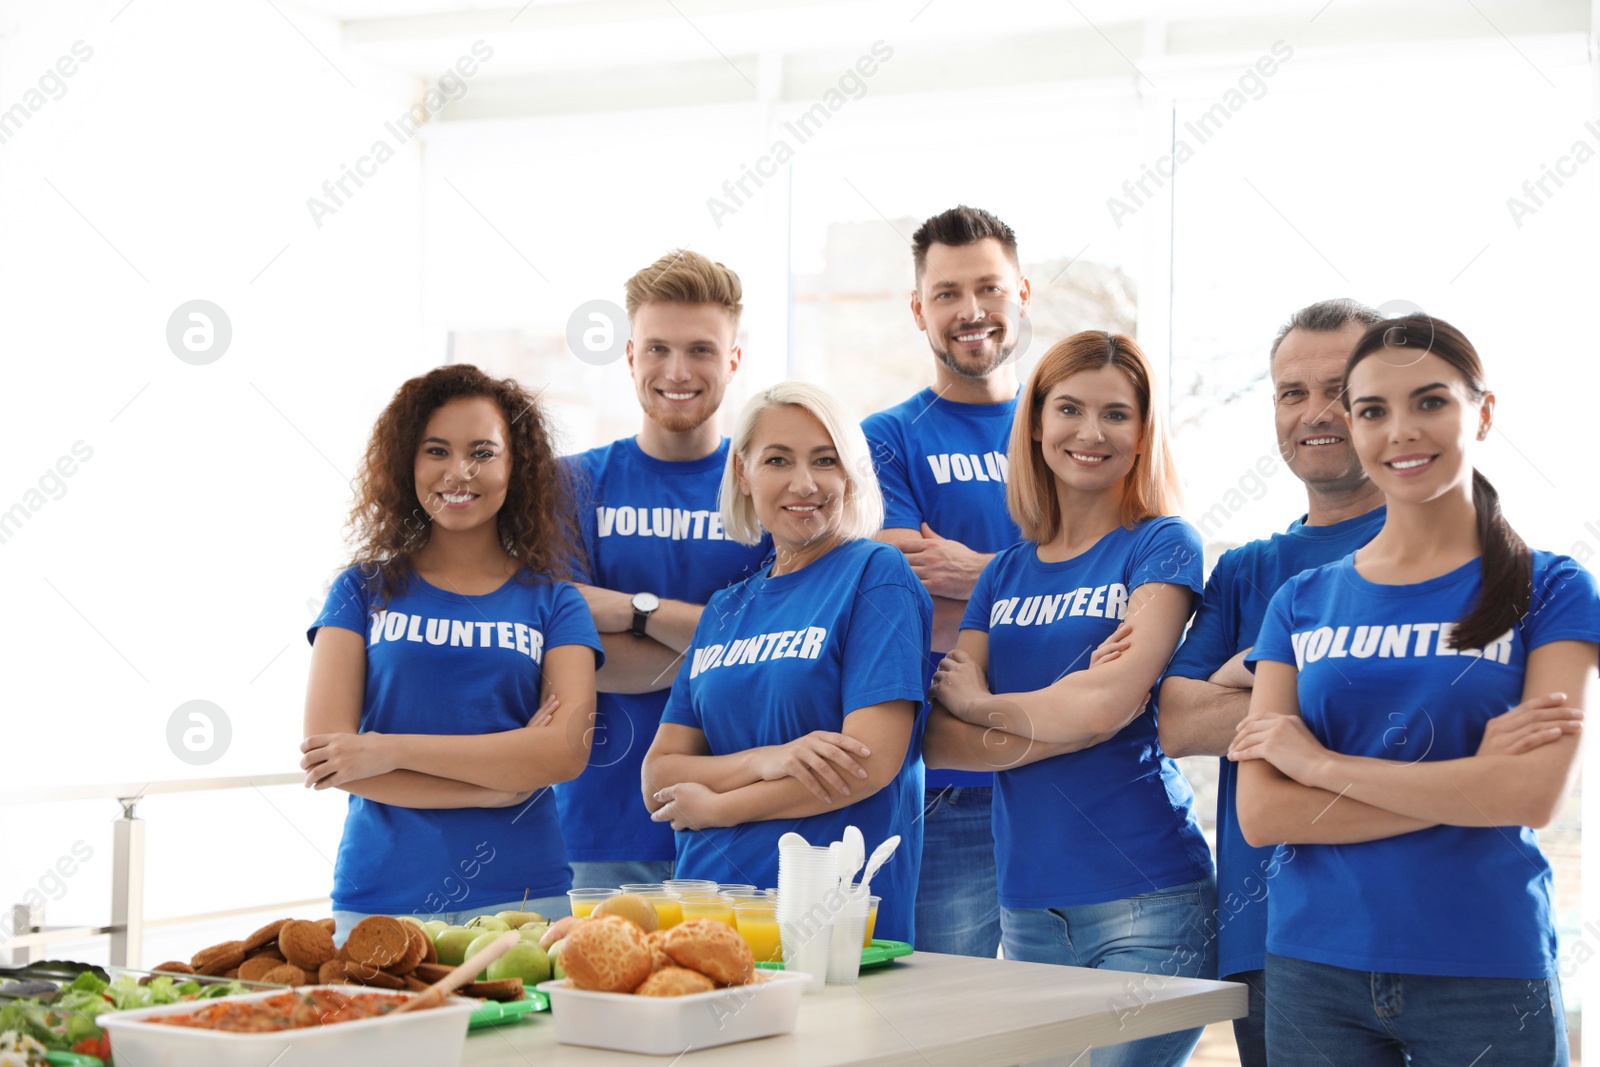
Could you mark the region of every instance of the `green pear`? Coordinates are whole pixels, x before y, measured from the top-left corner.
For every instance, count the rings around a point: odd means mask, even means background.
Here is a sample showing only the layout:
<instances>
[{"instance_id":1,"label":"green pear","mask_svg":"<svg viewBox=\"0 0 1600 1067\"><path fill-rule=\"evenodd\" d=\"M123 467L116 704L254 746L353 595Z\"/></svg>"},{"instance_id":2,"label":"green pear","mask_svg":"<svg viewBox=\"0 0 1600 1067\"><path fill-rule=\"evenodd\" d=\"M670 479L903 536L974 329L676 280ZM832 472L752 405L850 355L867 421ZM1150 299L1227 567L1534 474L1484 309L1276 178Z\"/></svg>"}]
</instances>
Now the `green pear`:
<instances>
[{"instance_id":1,"label":"green pear","mask_svg":"<svg viewBox=\"0 0 1600 1067\"><path fill-rule=\"evenodd\" d=\"M552 979L552 965L549 955L535 942L524 940L488 966L486 973L490 981L511 978L520 979L524 985L534 985Z\"/></svg>"}]
</instances>

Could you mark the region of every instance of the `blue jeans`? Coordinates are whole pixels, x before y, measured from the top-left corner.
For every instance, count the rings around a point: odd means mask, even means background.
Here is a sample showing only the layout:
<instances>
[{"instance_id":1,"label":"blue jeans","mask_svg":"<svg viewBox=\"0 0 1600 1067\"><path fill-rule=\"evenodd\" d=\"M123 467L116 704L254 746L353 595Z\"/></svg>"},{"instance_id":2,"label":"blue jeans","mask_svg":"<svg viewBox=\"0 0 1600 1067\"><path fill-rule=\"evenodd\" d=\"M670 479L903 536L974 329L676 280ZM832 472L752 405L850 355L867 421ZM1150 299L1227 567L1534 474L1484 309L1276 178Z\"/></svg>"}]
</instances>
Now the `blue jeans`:
<instances>
[{"instance_id":1,"label":"blue jeans","mask_svg":"<svg viewBox=\"0 0 1600 1067\"><path fill-rule=\"evenodd\" d=\"M465 925L468 920L478 915L493 915L501 911L534 911L551 920L570 914L570 902L566 896L529 899L525 902L520 899L452 912L425 913L419 912L413 913L415 918L425 921L442 920L452 925ZM365 913L339 910L333 910L332 915L336 923L334 938L337 944L342 946L354 926L369 915Z\"/></svg>"},{"instance_id":2,"label":"blue jeans","mask_svg":"<svg viewBox=\"0 0 1600 1067\"><path fill-rule=\"evenodd\" d=\"M914 921L917 950L994 958L1001 940L994 837L991 823L992 787L951 787L925 791L923 842Z\"/></svg>"},{"instance_id":3,"label":"blue jeans","mask_svg":"<svg viewBox=\"0 0 1600 1067\"><path fill-rule=\"evenodd\" d=\"M1268 953L1266 964L1272 990L1267 1023L1267 1046L1272 1067L1335 1063L1342 1067L1387 1067L1411 1064L1417 1067L1462 1067L1469 1064L1514 1064L1518 1067L1566 1067L1569 1061L1567 1032L1558 981L1554 979L1513 979L1435 976L1357 971Z\"/></svg>"},{"instance_id":4,"label":"blue jeans","mask_svg":"<svg viewBox=\"0 0 1600 1067\"><path fill-rule=\"evenodd\" d=\"M1146 973L1148 984L1158 984L1166 977L1215 978L1216 942L1206 929L1216 907L1216 880L1208 878L1110 902L1048 909L1001 909L1004 957L1022 961ZM1089 1062L1095 1067L1181 1067L1197 1043L1203 1027L1094 1049ZM1139 984L1130 979L1123 1017L1135 1015L1149 997L1141 996Z\"/></svg>"},{"instance_id":5,"label":"blue jeans","mask_svg":"<svg viewBox=\"0 0 1600 1067\"><path fill-rule=\"evenodd\" d=\"M650 884L662 882L673 877L674 860L650 861L579 861L573 860L568 862L573 872L573 888L615 888L629 884Z\"/></svg>"},{"instance_id":6,"label":"blue jeans","mask_svg":"<svg viewBox=\"0 0 1600 1067\"><path fill-rule=\"evenodd\" d=\"M1225 976L1223 980L1245 984L1248 988L1249 1015L1234 1019L1232 1023L1241 1067L1268 1067L1266 1036L1266 979L1264 970L1252 970Z\"/></svg>"}]
</instances>

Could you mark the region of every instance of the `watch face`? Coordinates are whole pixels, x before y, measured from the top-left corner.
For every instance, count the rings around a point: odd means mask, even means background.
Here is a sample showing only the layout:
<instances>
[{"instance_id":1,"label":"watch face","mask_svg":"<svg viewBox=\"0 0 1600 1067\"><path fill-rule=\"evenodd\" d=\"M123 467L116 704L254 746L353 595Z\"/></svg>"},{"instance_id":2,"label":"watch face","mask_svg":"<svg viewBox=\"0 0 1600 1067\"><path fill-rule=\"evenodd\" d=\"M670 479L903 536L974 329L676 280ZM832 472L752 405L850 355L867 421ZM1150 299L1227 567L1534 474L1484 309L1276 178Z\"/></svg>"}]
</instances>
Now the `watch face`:
<instances>
[{"instance_id":1,"label":"watch face","mask_svg":"<svg viewBox=\"0 0 1600 1067\"><path fill-rule=\"evenodd\" d=\"M642 592L635 595L632 599L632 605L636 610L647 613L656 611L660 603L659 599L654 593Z\"/></svg>"}]
</instances>

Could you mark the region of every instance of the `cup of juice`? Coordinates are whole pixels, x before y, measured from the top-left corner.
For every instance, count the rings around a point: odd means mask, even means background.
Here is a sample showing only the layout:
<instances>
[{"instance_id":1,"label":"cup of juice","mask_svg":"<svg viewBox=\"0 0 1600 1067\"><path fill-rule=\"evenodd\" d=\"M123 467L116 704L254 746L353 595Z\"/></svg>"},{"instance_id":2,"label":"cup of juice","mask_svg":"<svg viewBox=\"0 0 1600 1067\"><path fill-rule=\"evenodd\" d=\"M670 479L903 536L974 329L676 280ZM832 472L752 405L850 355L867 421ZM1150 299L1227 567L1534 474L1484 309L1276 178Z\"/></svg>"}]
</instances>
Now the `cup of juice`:
<instances>
[{"instance_id":1,"label":"cup of juice","mask_svg":"<svg viewBox=\"0 0 1600 1067\"><path fill-rule=\"evenodd\" d=\"M681 903L677 895L664 891L639 893L655 908L658 920L658 928L662 930L669 929L684 920Z\"/></svg>"},{"instance_id":2,"label":"cup of juice","mask_svg":"<svg viewBox=\"0 0 1600 1067\"><path fill-rule=\"evenodd\" d=\"M775 904L770 901L749 899L736 902L733 906L737 929L740 935L749 945L757 962L781 962L783 958L780 933L776 917Z\"/></svg>"},{"instance_id":3,"label":"cup of juice","mask_svg":"<svg viewBox=\"0 0 1600 1067\"><path fill-rule=\"evenodd\" d=\"M601 901L620 893L620 889L610 888L575 888L568 891L572 914L577 917L585 917L591 915L595 908Z\"/></svg>"},{"instance_id":4,"label":"cup of juice","mask_svg":"<svg viewBox=\"0 0 1600 1067\"><path fill-rule=\"evenodd\" d=\"M869 897L869 905L865 929L863 944L864 949L871 947L881 898L875 895Z\"/></svg>"},{"instance_id":5,"label":"cup of juice","mask_svg":"<svg viewBox=\"0 0 1600 1067\"><path fill-rule=\"evenodd\" d=\"M679 901L683 921L698 918L711 919L722 922L732 927L736 925L732 903L714 893L695 895L683 895Z\"/></svg>"}]
</instances>

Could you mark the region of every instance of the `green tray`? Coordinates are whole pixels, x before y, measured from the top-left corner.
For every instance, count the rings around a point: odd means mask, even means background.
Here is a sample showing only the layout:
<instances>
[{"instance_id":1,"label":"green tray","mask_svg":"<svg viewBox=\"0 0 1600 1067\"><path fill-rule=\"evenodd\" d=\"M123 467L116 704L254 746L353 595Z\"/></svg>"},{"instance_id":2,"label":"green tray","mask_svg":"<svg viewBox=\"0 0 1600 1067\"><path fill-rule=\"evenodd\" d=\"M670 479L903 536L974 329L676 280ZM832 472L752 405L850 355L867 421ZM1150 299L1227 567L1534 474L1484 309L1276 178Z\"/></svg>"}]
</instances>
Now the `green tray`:
<instances>
[{"instance_id":1,"label":"green tray","mask_svg":"<svg viewBox=\"0 0 1600 1067\"><path fill-rule=\"evenodd\" d=\"M530 1014L549 1010L549 1001L547 995L529 986L525 986L525 995L523 999L509 1002L485 1001L469 1018L469 1030L518 1022Z\"/></svg>"},{"instance_id":2,"label":"green tray","mask_svg":"<svg viewBox=\"0 0 1600 1067\"><path fill-rule=\"evenodd\" d=\"M915 951L910 944L897 941L874 939L869 947L862 950L861 969L886 965L894 959L910 955ZM783 962L757 962L756 968L781 971L784 967Z\"/></svg>"},{"instance_id":3,"label":"green tray","mask_svg":"<svg viewBox=\"0 0 1600 1067\"><path fill-rule=\"evenodd\" d=\"M102 1060L96 1057L67 1051L56 1050L47 1052L44 1060L53 1067L104 1067Z\"/></svg>"}]
</instances>

